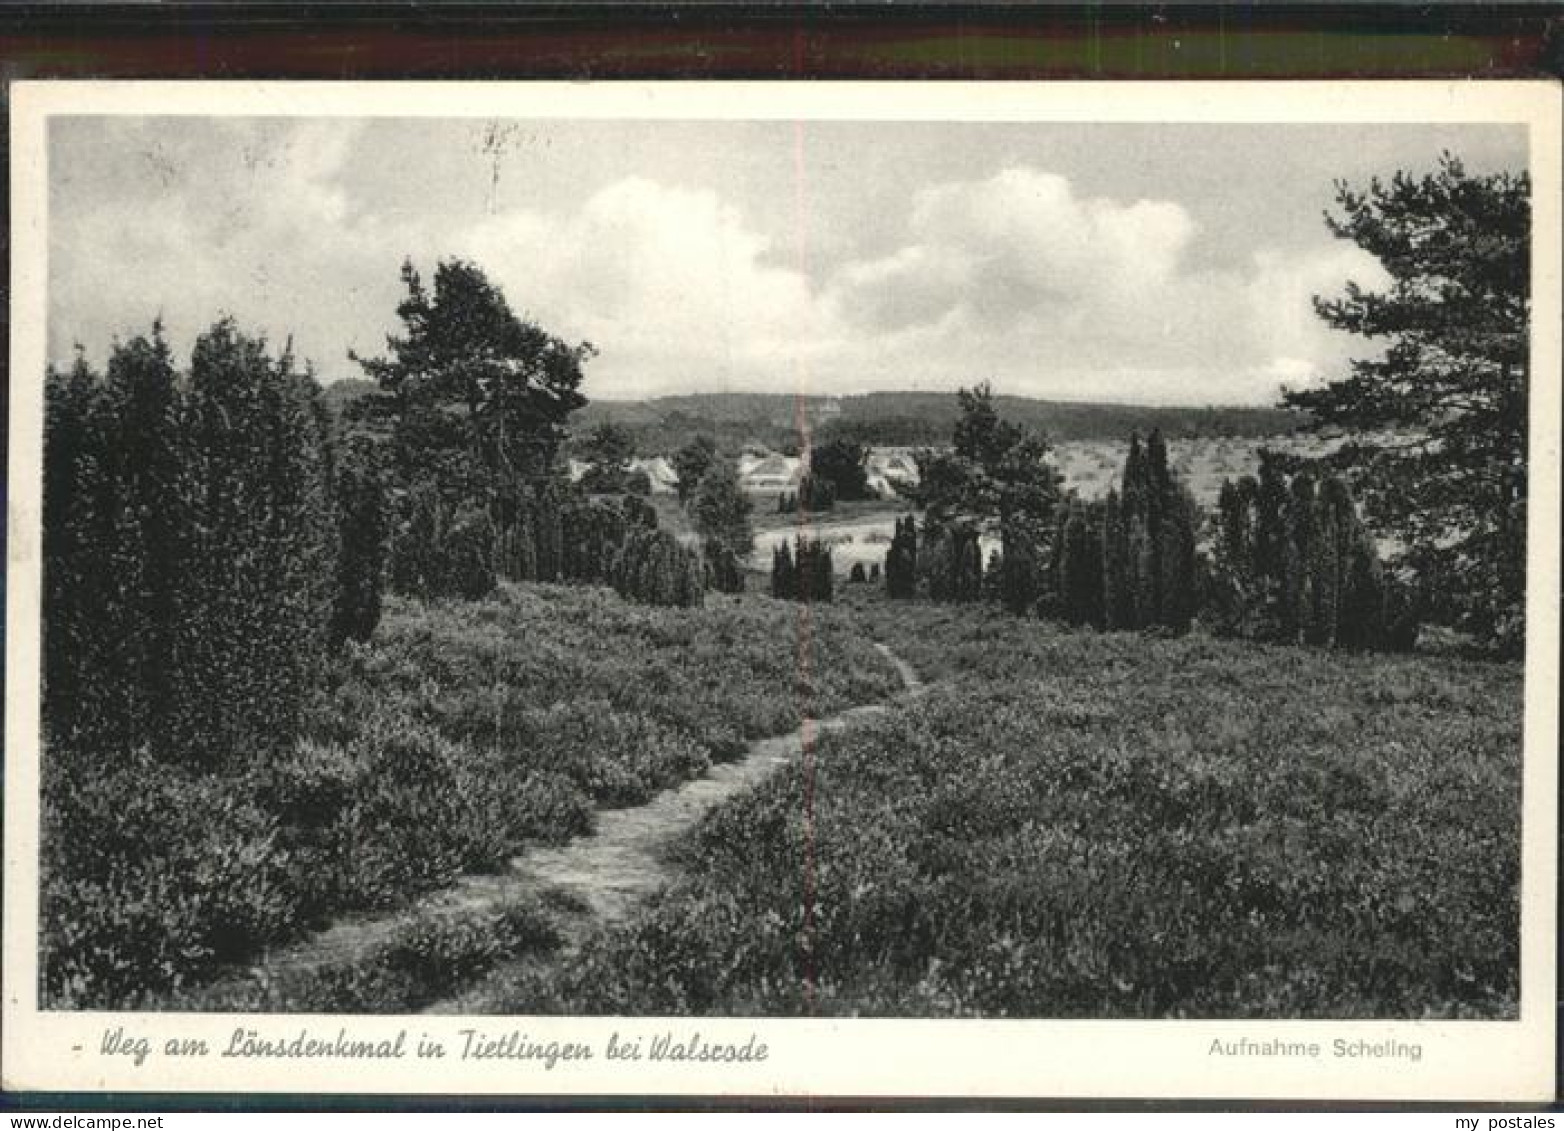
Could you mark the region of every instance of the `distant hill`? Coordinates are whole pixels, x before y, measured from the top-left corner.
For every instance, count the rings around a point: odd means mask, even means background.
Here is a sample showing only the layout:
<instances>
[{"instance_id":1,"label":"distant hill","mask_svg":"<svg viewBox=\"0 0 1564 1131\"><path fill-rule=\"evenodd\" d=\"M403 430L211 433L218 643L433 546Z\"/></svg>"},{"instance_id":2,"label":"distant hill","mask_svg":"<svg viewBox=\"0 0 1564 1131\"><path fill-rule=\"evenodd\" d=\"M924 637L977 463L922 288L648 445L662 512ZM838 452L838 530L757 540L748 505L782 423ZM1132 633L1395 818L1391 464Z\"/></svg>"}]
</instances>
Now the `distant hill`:
<instances>
[{"instance_id":1,"label":"distant hill","mask_svg":"<svg viewBox=\"0 0 1564 1131\"><path fill-rule=\"evenodd\" d=\"M608 419L631 431L637 451L643 454L672 453L700 431L712 435L724 449L735 451L749 442L784 451L796 451L799 442L798 423L801 410L815 439L845 432L870 444L914 446L947 444L959 409L954 393L890 392L850 396L798 398L787 394L727 393L685 394L642 400L594 400L571 418L577 435ZM1305 420L1301 414L1273 408L1216 406L1172 407L1040 400L1013 396L995 396L995 406L1004 418L1026 425L1058 443L1123 440L1132 432L1159 429L1170 439L1251 438L1296 432ZM372 381L344 378L325 387L326 401L336 410L374 388Z\"/></svg>"}]
</instances>

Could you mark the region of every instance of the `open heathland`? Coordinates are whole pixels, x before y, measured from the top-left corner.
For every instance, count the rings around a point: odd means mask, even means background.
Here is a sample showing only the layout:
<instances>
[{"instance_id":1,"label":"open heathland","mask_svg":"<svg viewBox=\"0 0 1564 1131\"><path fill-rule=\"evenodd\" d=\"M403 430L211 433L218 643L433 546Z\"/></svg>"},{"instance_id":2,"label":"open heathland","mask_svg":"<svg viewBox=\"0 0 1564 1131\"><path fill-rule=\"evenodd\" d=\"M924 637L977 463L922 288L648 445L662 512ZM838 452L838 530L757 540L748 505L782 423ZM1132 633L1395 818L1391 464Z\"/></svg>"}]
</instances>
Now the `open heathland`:
<instances>
[{"instance_id":1,"label":"open heathland","mask_svg":"<svg viewBox=\"0 0 1564 1131\"><path fill-rule=\"evenodd\" d=\"M504 1012L1071 1017L1515 1017L1517 1004L1521 677L1519 665L1423 656L1368 657L1234 641L1083 632L966 609L890 604L860 589L847 605L816 612L817 631L849 622L889 644L936 684L929 694L851 732L822 738L811 758L711 813L677 848L686 875L631 921L600 933L566 964L504 984L491 1007Z\"/></svg>"}]
</instances>

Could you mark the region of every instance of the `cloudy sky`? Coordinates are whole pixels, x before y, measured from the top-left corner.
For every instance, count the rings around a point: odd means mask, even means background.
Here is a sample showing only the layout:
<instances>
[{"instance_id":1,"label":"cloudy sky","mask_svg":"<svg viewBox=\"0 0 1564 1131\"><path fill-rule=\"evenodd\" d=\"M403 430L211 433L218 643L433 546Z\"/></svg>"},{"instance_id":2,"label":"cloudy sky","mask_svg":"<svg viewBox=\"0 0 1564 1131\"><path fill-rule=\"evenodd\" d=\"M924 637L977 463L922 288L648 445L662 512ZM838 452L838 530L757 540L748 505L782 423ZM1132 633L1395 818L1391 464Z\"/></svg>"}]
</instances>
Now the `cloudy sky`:
<instances>
[{"instance_id":1,"label":"cloudy sky","mask_svg":"<svg viewBox=\"0 0 1564 1131\"><path fill-rule=\"evenodd\" d=\"M1309 296L1379 279L1374 262L1324 228L1334 181L1431 167L1446 148L1479 170L1525 167L1524 133L1497 127L1018 125L743 122L561 122L147 118L55 118L50 137L49 356L64 361L78 342L100 362L114 337L142 332L160 315L180 352L222 311L313 360L324 380L359 374L347 351L376 354L396 324L400 263L409 256L428 276L440 257L462 256L483 266L519 311L557 335L596 344L586 392L603 399L715 390L839 392L952 388L988 378L1003 393L1072 399L1181 403L1271 403L1279 388L1333 375L1363 344L1328 331L1312 313Z\"/></svg>"}]
</instances>

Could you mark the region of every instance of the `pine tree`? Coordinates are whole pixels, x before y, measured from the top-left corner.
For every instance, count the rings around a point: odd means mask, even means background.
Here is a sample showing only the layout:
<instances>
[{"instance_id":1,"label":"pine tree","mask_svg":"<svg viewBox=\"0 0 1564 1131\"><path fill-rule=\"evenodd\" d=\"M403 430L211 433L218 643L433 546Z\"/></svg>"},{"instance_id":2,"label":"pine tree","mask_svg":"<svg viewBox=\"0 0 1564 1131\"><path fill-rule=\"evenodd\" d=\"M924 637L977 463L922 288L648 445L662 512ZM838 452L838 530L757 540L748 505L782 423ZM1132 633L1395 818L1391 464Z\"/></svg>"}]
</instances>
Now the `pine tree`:
<instances>
[{"instance_id":1,"label":"pine tree","mask_svg":"<svg viewBox=\"0 0 1564 1131\"><path fill-rule=\"evenodd\" d=\"M614 588L623 598L640 604L681 607L698 607L703 604L705 591L704 566L698 555L682 545L671 533L638 523L632 522L616 555L611 572Z\"/></svg>"},{"instance_id":2,"label":"pine tree","mask_svg":"<svg viewBox=\"0 0 1564 1131\"><path fill-rule=\"evenodd\" d=\"M1446 155L1435 172L1421 177L1398 171L1388 182L1375 178L1363 192L1338 184L1336 214L1326 219L1332 232L1373 254L1391 281L1377 293L1349 283L1344 297L1314 303L1328 325L1372 339L1381 346L1351 365L1351 375L1318 388L1288 392L1284 403L1309 412L1318 426L1348 430L1351 439L1325 460L1329 467L1349 475L1377 529L1396 536L1433 612L1502 652L1519 655L1524 637L1531 282L1531 180L1527 173L1470 174L1456 158Z\"/></svg>"}]
</instances>

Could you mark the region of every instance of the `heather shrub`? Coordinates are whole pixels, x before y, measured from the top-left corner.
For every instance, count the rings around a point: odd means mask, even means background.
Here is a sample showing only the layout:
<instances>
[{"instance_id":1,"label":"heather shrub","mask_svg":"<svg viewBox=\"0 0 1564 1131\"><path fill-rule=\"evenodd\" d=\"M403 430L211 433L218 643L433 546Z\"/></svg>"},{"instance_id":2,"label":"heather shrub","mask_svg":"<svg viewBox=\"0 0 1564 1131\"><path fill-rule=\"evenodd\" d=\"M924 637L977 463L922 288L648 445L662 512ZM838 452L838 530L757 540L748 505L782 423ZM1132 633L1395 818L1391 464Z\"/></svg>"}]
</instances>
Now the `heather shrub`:
<instances>
[{"instance_id":1,"label":"heather shrub","mask_svg":"<svg viewBox=\"0 0 1564 1131\"><path fill-rule=\"evenodd\" d=\"M256 946L288 937L297 927L300 894L289 884L290 861L278 843L278 823L228 780L146 761L105 774L81 774L68 781L51 781L44 791L40 966L44 999L65 1008L134 1008L147 992L176 987Z\"/></svg>"},{"instance_id":2,"label":"heather shrub","mask_svg":"<svg viewBox=\"0 0 1564 1131\"><path fill-rule=\"evenodd\" d=\"M468 873L496 869L531 844L558 843L591 829L595 805L634 804L702 772L713 761L741 755L750 739L796 728L804 714L820 715L882 697L897 684L892 670L844 624L820 622L808 642L806 686L798 654L792 613L767 601L694 610L634 607L601 590L561 586L506 587L482 601L388 599L382 622L369 642L348 642L337 657L332 685L304 717L306 737L268 758L218 773L201 773L136 754L107 771L64 758L45 758L42 949L44 1000L52 1005L118 1007L151 1000L175 1007L215 1007L197 991L212 972L348 911L395 909ZM324 988L287 991L282 1000L409 1001L417 980L383 965L331 973Z\"/></svg>"},{"instance_id":3,"label":"heather shrub","mask_svg":"<svg viewBox=\"0 0 1564 1131\"><path fill-rule=\"evenodd\" d=\"M788 770L707 815L676 850L686 873L654 906L590 939L573 965L511 1004L558 1012L1060 1017L1515 1017L1518 998L1520 669L1512 665L1334 654L1200 638L1061 633L996 614L918 606L891 619L865 603L853 612L928 675L950 680L919 702L820 741L811 776Z\"/></svg>"}]
</instances>

